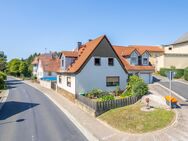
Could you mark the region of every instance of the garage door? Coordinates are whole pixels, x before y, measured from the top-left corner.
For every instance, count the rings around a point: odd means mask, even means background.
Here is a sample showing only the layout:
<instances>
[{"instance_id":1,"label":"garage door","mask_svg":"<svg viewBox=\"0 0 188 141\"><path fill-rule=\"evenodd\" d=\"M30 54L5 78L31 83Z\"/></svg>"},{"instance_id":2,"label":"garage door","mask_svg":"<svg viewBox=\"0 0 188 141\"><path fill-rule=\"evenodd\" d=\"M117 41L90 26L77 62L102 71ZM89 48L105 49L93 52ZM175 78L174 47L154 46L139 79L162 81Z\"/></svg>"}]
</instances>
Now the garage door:
<instances>
[{"instance_id":1,"label":"garage door","mask_svg":"<svg viewBox=\"0 0 188 141\"><path fill-rule=\"evenodd\" d=\"M140 73L140 75L139 76L143 79L145 83L149 84L150 82L150 73Z\"/></svg>"}]
</instances>

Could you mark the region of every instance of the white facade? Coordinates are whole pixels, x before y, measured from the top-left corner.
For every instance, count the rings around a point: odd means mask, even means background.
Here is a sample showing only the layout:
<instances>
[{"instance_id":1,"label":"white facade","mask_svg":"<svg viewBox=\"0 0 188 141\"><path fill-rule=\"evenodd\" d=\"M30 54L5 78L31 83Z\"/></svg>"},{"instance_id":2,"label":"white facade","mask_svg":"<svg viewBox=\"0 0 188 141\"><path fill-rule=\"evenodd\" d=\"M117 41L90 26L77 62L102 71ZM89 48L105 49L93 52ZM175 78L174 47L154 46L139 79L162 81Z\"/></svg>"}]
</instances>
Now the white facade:
<instances>
[{"instance_id":1,"label":"white facade","mask_svg":"<svg viewBox=\"0 0 188 141\"><path fill-rule=\"evenodd\" d=\"M92 57L80 73L76 75L76 93L80 93L86 92L94 88L98 88L107 91L114 91L116 87L117 86L106 86L106 77L109 76L119 76L119 85L121 90L125 89L127 82L128 75L127 74L122 67L116 58L114 58L114 66L108 66L108 58L106 57L98 57L101 58L101 65L99 66L95 66L94 63L94 57Z\"/></svg>"},{"instance_id":2,"label":"white facade","mask_svg":"<svg viewBox=\"0 0 188 141\"><path fill-rule=\"evenodd\" d=\"M125 72L121 66L116 58L114 58L114 65L112 66L108 66L108 57L96 57L102 59L101 60L101 65L99 66L95 66L94 63L94 59L95 57L92 57L87 63L82 70L82 71L75 75L62 75L60 76L58 75L57 83L58 87L62 88L73 94L85 93L95 88L100 89L106 91L114 91L116 87L117 86L106 86L106 77L111 76L118 76L119 78L119 85L121 90L125 89L127 82L128 75ZM71 86L67 86L67 77L71 77ZM59 77L61 77L61 83L59 83Z\"/></svg>"},{"instance_id":3,"label":"white facade","mask_svg":"<svg viewBox=\"0 0 188 141\"><path fill-rule=\"evenodd\" d=\"M40 60L39 59L38 69L37 67L37 72L36 76L38 80L44 77L56 77L57 75L57 73L55 72L47 72L43 70L42 65Z\"/></svg>"}]
</instances>

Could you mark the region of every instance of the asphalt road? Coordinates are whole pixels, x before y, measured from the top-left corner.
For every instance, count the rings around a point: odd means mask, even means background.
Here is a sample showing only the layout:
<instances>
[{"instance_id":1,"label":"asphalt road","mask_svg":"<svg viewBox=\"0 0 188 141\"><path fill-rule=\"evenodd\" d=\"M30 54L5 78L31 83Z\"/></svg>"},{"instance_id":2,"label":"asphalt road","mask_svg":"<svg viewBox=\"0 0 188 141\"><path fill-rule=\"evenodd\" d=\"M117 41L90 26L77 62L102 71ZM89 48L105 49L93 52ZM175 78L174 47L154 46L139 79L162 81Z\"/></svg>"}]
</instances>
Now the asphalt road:
<instances>
[{"instance_id":1,"label":"asphalt road","mask_svg":"<svg viewBox=\"0 0 188 141\"><path fill-rule=\"evenodd\" d=\"M25 84L20 81L9 78L8 83L10 88L10 92L7 100L4 106L0 112L0 141L83 141L87 140L83 135L77 128L56 105L47 98L47 97L37 90Z\"/></svg>"},{"instance_id":2,"label":"asphalt road","mask_svg":"<svg viewBox=\"0 0 188 141\"><path fill-rule=\"evenodd\" d=\"M186 99L188 99L188 85L184 84L180 82L176 82L178 81L174 82L176 81L172 82L172 90L178 94ZM168 88L169 88L169 82L159 82L159 83Z\"/></svg>"}]
</instances>

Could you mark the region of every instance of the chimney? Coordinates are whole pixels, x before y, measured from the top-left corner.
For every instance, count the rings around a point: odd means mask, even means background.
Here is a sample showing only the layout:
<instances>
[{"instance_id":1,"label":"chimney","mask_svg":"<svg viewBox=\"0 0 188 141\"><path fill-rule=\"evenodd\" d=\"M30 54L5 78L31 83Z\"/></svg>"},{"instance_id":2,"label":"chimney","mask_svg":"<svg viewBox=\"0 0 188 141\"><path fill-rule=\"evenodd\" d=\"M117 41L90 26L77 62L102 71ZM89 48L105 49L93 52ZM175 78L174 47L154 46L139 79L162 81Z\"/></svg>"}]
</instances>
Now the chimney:
<instances>
[{"instance_id":1,"label":"chimney","mask_svg":"<svg viewBox=\"0 0 188 141\"><path fill-rule=\"evenodd\" d=\"M82 45L82 42L77 42L77 46L78 50Z\"/></svg>"}]
</instances>

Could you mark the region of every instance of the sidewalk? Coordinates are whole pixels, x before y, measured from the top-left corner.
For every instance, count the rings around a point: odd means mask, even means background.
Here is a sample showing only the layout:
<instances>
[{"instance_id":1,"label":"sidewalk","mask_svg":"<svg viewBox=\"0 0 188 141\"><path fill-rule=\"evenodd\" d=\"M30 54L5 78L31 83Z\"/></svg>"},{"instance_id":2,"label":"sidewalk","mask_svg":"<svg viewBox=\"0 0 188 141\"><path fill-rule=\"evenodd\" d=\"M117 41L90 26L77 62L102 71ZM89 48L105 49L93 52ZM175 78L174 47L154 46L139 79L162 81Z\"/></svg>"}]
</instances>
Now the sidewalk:
<instances>
[{"instance_id":1,"label":"sidewalk","mask_svg":"<svg viewBox=\"0 0 188 141\"><path fill-rule=\"evenodd\" d=\"M188 109L187 107L180 110L178 112L180 116L178 117L177 122L169 127L166 128L161 130L149 133L141 134L131 134L118 131L102 123L102 122L83 111L75 104L71 102L62 96L62 95L58 94L52 90L42 87L39 84L33 83L29 81L23 81L27 84L41 91L55 103L68 117L81 131L88 139L89 140L93 141L97 140L104 141L151 141L155 140L160 141L182 140L181 141L185 140L186 141L188 137L187 133L188 129Z\"/></svg>"},{"instance_id":2,"label":"sidewalk","mask_svg":"<svg viewBox=\"0 0 188 141\"><path fill-rule=\"evenodd\" d=\"M0 110L1 110L8 96L9 92L8 88L7 90L2 90L2 92L0 94Z\"/></svg>"}]
</instances>

